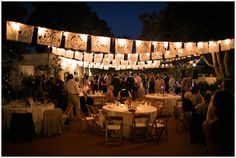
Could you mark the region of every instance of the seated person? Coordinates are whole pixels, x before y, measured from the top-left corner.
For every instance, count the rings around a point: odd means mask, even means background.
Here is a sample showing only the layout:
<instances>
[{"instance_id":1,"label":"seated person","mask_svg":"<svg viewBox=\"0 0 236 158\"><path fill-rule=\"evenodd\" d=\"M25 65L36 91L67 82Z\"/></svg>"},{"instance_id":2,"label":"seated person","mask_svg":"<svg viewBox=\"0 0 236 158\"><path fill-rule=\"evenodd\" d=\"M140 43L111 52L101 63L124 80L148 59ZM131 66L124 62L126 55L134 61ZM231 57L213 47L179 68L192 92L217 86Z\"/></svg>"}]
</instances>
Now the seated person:
<instances>
[{"instance_id":1,"label":"seated person","mask_svg":"<svg viewBox=\"0 0 236 158\"><path fill-rule=\"evenodd\" d=\"M115 98L113 92L114 88L111 84L107 89L107 93L106 91L104 99L105 103L108 102L114 102Z\"/></svg>"},{"instance_id":2,"label":"seated person","mask_svg":"<svg viewBox=\"0 0 236 158\"><path fill-rule=\"evenodd\" d=\"M197 114L201 114L205 116L206 116L209 104L211 100L212 92L208 90L208 91L205 92L204 98L204 102L200 104L198 104L195 108L195 110Z\"/></svg>"},{"instance_id":3,"label":"seated person","mask_svg":"<svg viewBox=\"0 0 236 158\"><path fill-rule=\"evenodd\" d=\"M122 102L123 102L127 99L131 99L132 97L132 96L129 90L126 89L125 85L122 85L122 89L118 92L118 100Z\"/></svg>"},{"instance_id":4,"label":"seated person","mask_svg":"<svg viewBox=\"0 0 236 158\"><path fill-rule=\"evenodd\" d=\"M208 148L208 152L210 156L234 156L234 103L234 96L230 91L224 90L220 90L216 92L212 98L213 111L215 115L215 117L213 120L205 121L203 125L204 134L206 141L206 143Z\"/></svg>"},{"instance_id":5,"label":"seated person","mask_svg":"<svg viewBox=\"0 0 236 158\"><path fill-rule=\"evenodd\" d=\"M192 103L192 93L188 91L186 92L185 92L183 101L182 103L183 115L186 128L188 128L189 130L190 126L192 117L192 114L194 110Z\"/></svg>"},{"instance_id":6,"label":"seated person","mask_svg":"<svg viewBox=\"0 0 236 158\"><path fill-rule=\"evenodd\" d=\"M192 103L194 107L199 104L203 103L204 101L203 97L201 96L200 91L198 87L193 87L192 92Z\"/></svg>"}]
</instances>

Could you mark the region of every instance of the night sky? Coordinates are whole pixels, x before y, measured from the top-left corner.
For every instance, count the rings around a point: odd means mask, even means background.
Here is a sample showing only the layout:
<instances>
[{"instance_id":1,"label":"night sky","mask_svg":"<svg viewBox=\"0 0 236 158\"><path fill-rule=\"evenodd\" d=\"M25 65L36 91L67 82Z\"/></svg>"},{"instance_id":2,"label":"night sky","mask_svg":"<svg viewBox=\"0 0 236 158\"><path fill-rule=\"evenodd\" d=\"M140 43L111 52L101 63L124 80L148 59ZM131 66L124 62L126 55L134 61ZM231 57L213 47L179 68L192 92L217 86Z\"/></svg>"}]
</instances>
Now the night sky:
<instances>
[{"instance_id":1,"label":"night sky","mask_svg":"<svg viewBox=\"0 0 236 158\"><path fill-rule=\"evenodd\" d=\"M137 39L141 32L142 25L138 17L144 13L153 13L151 12L155 11L159 12L162 8L163 10L167 5L166 3L158 2L89 2L88 5L92 10L92 11L96 12L100 19L102 19L106 21L110 27L112 32L113 33L115 37L120 37L127 36L133 39Z\"/></svg>"}]
</instances>

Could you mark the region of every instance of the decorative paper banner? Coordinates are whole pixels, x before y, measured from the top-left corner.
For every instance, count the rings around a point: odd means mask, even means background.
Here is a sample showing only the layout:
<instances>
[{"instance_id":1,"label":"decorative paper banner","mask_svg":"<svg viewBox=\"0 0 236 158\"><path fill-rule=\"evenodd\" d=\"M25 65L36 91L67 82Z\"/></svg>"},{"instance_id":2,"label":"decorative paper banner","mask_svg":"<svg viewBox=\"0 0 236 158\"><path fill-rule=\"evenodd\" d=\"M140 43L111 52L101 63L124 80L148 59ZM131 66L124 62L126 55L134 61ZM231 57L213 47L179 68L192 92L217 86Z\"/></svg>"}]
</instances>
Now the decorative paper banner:
<instances>
[{"instance_id":1,"label":"decorative paper banner","mask_svg":"<svg viewBox=\"0 0 236 158\"><path fill-rule=\"evenodd\" d=\"M134 40L122 39L116 38L115 41L115 52L118 53L124 54L124 53L128 54L132 53L133 41Z\"/></svg>"},{"instance_id":2,"label":"decorative paper banner","mask_svg":"<svg viewBox=\"0 0 236 158\"><path fill-rule=\"evenodd\" d=\"M143 69L145 66L145 62L138 62L138 69Z\"/></svg>"},{"instance_id":3,"label":"decorative paper banner","mask_svg":"<svg viewBox=\"0 0 236 158\"><path fill-rule=\"evenodd\" d=\"M209 52L219 52L219 43L216 41L209 41Z\"/></svg>"},{"instance_id":4,"label":"decorative paper banner","mask_svg":"<svg viewBox=\"0 0 236 158\"><path fill-rule=\"evenodd\" d=\"M85 51L87 48L87 35L85 34L74 33L68 32L64 32L65 38L65 48L71 48L77 50L81 50Z\"/></svg>"},{"instance_id":5,"label":"decorative paper banner","mask_svg":"<svg viewBox=\"0 0 236 158\"><path fill-rule=\"evenodd\" d=\"M150 41L146 41L136 40L136 53L141 53L139 54L151 52L151 42Z\"/></svg>"},{"instance_id":6,"label":"decorative paper banner","mask_svg":"<svg viewBox=\"0 0 236 158\"><path fill-rule=\"evenodd\" d=\"M184 50L185 52L185 50L181 48L182 49L178 49L177 52L176 56L177 54L178 56L179 57L186 56Z\"/></svg>"},{"instance_id":7,"label":"decorative paper banner","mask_svg":"<svg viewBox=\"0 0 236 158\"><path fill-rule=\"evenodd\" d=\"M128 62L130 66L135 66L137 62L135 61L131 61L129 60Z\"/></svg>"},{"instance_id":8,"label":"decorative paper banner","mask_svg":"<svg viewBox=\"0 0 236 158\"><path fill-rule=\"evenodd\" d=\"M219 42L221 47L221 51L229 50L234 48L234 40L232 39L225 39L227 40L222 40Z\"/></svg>"},{"instance_id":9,"label":"decorative paper banner","mask_svg":"<svg viewBox=\"0 0 236 158\"><path fill-rule=\"evenodd\" d=\"M139 54L140 61L145 61L150 60L150 53L142 53L144 54Z\"/></svg>"},{"instance_id":10,"label":"decorative paper banner","mask_svg":"<svg viewBox=\"0 0 236 158\"><path fill-rule=\"evenodd\" d=\"M103 58L103 54L94 54L94 61L95 63L99 63L100 64Z\"/></svg>"},{"instance_id":11,"label":"decorative paper banner","mask_svg":"<svg viewBox=\"0 0 236 158\"><path fill-rule=\"evenodd\" d=\"M111 61L109 60L104 60L103 58L102 64L105 65L109 65Z\"/></svg>"},{"instance_id":12,"label":"decorative paper banner","mask_svg":"<svg viewBox=\"0 0 236 158\"><path fill-rule=\"evenodd\" d=\"M79 60L82 61L83 59L83 53L78 51L75 51L75 53L74 58Z\"/></svg>"},{"instance_id":13,"label":"decorative paper banner","mask_svg":"<svg viewBox=\"0 0 236 158\"><path fill-rule=\"evenodd\" d=\"M209 52L209 47L208 42L198 42L197 45L197 49L198 55L205 54Z\"/></svg>"},{"instance_id":14,"label":"decorative paper banner","mask_svg":"<svg viewBox=\"0 0 236 158\"><path fill-rule=\"evenodd\" d=\"M116 65L120 65L121 61L122 60L114 60L113 59L112 64Z\"/></svg>"},{"instance_id":15,"label":"decorative paper banner","mask_svg":"<svg viewBox=\"0 0 236 158\"><path fill-rule=\"evenodd\" d=\"M197 50L196 43L190 42L186 42L188 43L184 43L185 54L186 53L188 55L196 54L197 52Z\"/></svg>"},{"instance_id":16,"label":"decorative paper banner","mask_svg":"<svg viewBox=\"0 0 236 158\"><path fill-rule=\"evenodd\" d=\"M128 54L128 60L130 61L134 61L132 62L136 61L134 62L138 61L138 54Z\"/></svg>"},{"instance_id":17,"label":"decorative paper banner","mask_svg":"<svg viewBox=\"0 0 236 158\"><path fill-rule=\"evenodd\" d=\"M65 53L65 57L69 58L73 58L74 56L74 51L68 50L66 50Z\"/></svg>"},{"instance_id":18,"label":"decorative paper banner","mask_svg":"<svg viewBox=\"0 0 236 158\"><path fill-rule=\"evenodd\" d=\"M87 66L90 68L94 68L94 63L91 63Z\"/></svg>"},{"instance_id":19,"label":"decorative paper banner","mask_svg":"<svg viewBox=\"0 0 236 158\"><path fill-rule=\"evenodd\" d=\"M97 36L91 36L91 51L96 52L101 52L110 53L110 48L111 38L107 37Z\"/></svg>"},{"instance_id":20,"label":"decorative paper banner","mask_svg":"<svg viewBox=\"0 0 236 158\"><path fill-rule=\"evenodd\" d=\"M84 61L83 64L84 67L88 67L88 66L90 62L86 61Z\"/></svg>"},{"instance_id":21,"label":"decorative paper banner","mask_svg":"<svg viewBox=\"0 0 236 158\"><path fill-rule=\"evenodd\" d=\"M121 65L123 66L127 66L128 65L128 61L127 60L123 60L122 62L121 60Z\"/></svg>"},{"instance_id":22,"label":"decorative paper banner","mask_svg":"<svg viewBox=\"0 0 236 158\"><path fill-rule=\"evenodd\" d=\"M152 57L152 60L158 59L162 59L163 57L163 53L160 51L155 52L151 53ZM165 52L166 52L166 51L165 50Z\"/></svg>"},{"instance_id":23,"label":"decorative paper banner","mask_svg":"<svg viewBox=\"0 0 236 158\"><path fill-rule=\"evenodd\" d=\"M115 54L115 60L118 61L124 60L124 54Z\"/></svg>"},{"instance_id":24,"label":"decorative paper banner","mask_svg":"<svg viewBox=\"0 0 236 158\"><path fill-rule=\"evenodd\" d=\"M153 63L154 67L156 68L160 67L160 60L154 60Z\"/></svg>"},{"instance_id":25,"label":"decorative paper banner","mask_svg":"<svg viewBox=\"0 0 236 158\"><path fill-rule=\"evenodd\" d=\"M154 52L165 53L166 49L167 51L168 46L168 42L152 42L152 43L154 46Z\"/></svg>"},{"instance_id":26,"label":"decorative paper banner","mask_svg":"<svg viewBox=\"0 0 236 158\"><path fill-rule=\"evenodd\" d=\"M117 66L116 65L115 70L120 70L121 68L120 64L119 66Z\"/></svg>"},{"instance_id":27,"label":"decorative paper banner","mask_svg":"<svg viewBox=\"0 0 236 158\"><path fill-rule=\"evenodd\" d=\"M175 58L177 53L176 51L166 51L165 55L164 53L165 57L166 58L168 59L169 58Z\"/></svg>"},{"instance_id":28,"label":"decorative paper banner","mask_svg":"<svg viewBox=\"0 0 236 158\"><path fill-rule=\"evenodd\" d=\"M84 61L91 62L92 62L93 57L93 53L84 53Z\"/></svg>"},{"instance_id":29,"label":"decorative paper banner","mask_svg":"<svg viewBox=\"0 0 236 158\"><path fill-rule=\"evenodd\" d=\"M61 43L62 33L62 31L60 31L44 28L38 27L38 33L37 40L37 44L46 45L59 47Z\"/></svg>"},{"instance_id":30,"label":"decorative paper banner","mask_svg":"<svg viewBox=\"0 0 236 158\"><path fill-rule=\"evenodd\" d=\"M180 42L170 42L169 45L169 51L175 51L176 53L177 50L182 48L182 43Z\"/></svg>"},{"instance_id":31,"label":"decorative paper banner","mask_svg":"<svg viewBox=\"0 0 236 158\"><path fill-rule=\"evenodd\" d=\"M52 47L52 53L53 53L60 56L65 56L65 49L62 48Z\"/></svg>"},{"instance_id":32,"label":"decorative paper banner","mask_svg":"<svg viewBox=\"0 0 236 158\"><path fill-rule=\"evenodd\" d=\"M109 62L113 60L113 54L104 54L104 56L103 60L109 61Z\"/></svg>"},{"instance_id":33,"label":"decorative paper banner","mask_svg":"<svg viewBox=\"0 0 236 158\"><path fill-rule=\"evenodd\" d=\"M34 29L34 27L32 26L27 25L23 24L17 22L7 21L7 27L6 31L7 29L6 36L7 40L9 40L18 41L26 43L31 43Z\"/></svg>"}]
</instances>

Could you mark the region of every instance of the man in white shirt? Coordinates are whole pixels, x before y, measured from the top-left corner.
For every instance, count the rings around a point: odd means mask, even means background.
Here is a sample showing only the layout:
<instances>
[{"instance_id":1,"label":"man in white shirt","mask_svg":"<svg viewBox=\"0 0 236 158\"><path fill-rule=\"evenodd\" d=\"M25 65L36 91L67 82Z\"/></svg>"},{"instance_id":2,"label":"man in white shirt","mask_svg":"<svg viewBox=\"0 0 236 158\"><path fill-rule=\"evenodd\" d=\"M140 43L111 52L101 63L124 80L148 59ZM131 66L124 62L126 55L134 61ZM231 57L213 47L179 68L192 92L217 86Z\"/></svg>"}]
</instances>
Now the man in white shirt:
<instances>
[{"instance_id":1,"label":"man in white shirt","mask_svg":"<svg viewBox=\"0 0 236 158\"><path fill-rule=\"evenodd\" d=\"M155 82L155 92L158 93L164 93L165 87L165 83L164 78L163 80L161 75L158 75L158 77L156 81Z\"/></svg>"},{"instance_id":2,"label":"man in white shirt","mask_svg":"<svg viewBox=\"0 0 236 158\"><path fill-rule=\"evenodd\" d=\"M170 74L169 85L169 92L171 93L175 93L175 81L176 81L173 75L174 74Z\"/></svg>"},{"instance_id":3,"label":"man in white shirt","mask_svg":"<svg viewBox=\"0 0 236 158\"><path fill-rule=\"evenodd\" d=\"M80 106L79 89L78 84L74 79L73 75L71 74L69 74L68 77L68 79L66 83L65 84L65 89L67 93L68 97L68 104L72 104L73 106L73 110L71 113L70 115L71 117L69 118L73 118L73 112L74 110L75 114L75 119L79 120L80 118Z\"/></svg>"}]
</instances>

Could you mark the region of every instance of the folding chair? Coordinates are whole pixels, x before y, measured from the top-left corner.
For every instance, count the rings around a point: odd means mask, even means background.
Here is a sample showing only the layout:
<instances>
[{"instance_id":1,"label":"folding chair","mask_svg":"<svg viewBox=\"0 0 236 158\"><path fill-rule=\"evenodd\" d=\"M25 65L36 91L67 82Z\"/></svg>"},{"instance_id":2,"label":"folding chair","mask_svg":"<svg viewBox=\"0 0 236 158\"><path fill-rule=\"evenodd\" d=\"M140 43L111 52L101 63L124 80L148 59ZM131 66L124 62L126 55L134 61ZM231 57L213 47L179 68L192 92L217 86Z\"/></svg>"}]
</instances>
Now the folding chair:
<instances>
[{"instance_id":1,"label":"folding chair","mask_svg":"<svg viewBox=\"0 0 236 158\"><path fill-rule=\"evenodd\" d=\"M133 137L135 142L136 141L138 140L138 136L141 136L141 140L145 139L146 137L146 136L148 129L148 123L150 118L150 114L135 114L134 112L133 119L131 127L131 131L130 136L131 140ZM140 133L139 134L137 130L139 130L139 133L142 129L144 131Z\"/></svg>"},{"instance_id":2,"label":"folding chair","mask_svg":"<svg viewBox=\"0 0 236 158\"><path fill-rule=\"evenodd\" d=\"M106 147L108 145L114 145L121 144L123 141L123 117L119 116L105 116L105 143Z\"/></svg>"},{"instance_id":3,"label":"folding chair","mask_svg":"<svg viewBox=\"0 0 236 158\"><path fill-rule=\"evenodd\" d=\"M160 140L162 136L166 138L166 141L168 141L168 125L167 127L168 123L169 115L167 114L157 114L155 119L152 123L148 123L149 128L150 126L149 136L153 136L155 137L156 141L159 141ZM154 133L155 131L154 135L151 133L153 133L153 129L155 130Z\"/></svg>"}]
</instances>

